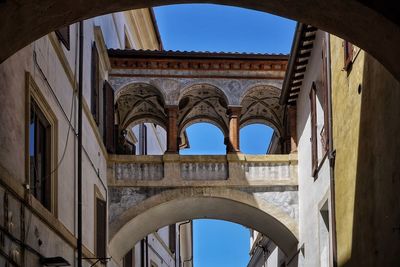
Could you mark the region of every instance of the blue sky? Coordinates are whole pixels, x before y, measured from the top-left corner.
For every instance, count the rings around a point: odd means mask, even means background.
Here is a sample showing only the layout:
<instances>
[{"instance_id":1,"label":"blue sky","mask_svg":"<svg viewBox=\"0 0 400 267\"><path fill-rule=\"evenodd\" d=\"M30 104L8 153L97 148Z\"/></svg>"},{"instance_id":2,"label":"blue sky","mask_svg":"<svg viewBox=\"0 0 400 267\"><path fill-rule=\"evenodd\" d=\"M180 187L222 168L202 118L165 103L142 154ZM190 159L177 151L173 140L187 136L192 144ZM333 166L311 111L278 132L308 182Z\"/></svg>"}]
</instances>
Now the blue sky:
<instances>
[{"instance_id":1,"label":"blue sky","mask_svg":"<svg viewBox=\"0 0 400 267\"><path fill-rule=\"evenodd\" d=\"M159 7L155 8L156 18L165 50L229 52L264 53L289 53L295 28L295 22L265 13L233 7L201 4L192 5L178 5ZM223 221L211 220L194 220L194 267L246 267L249 260L249 230L243 226ZM226 148L223 142L223 135L218 128L210 124L194 124L187 129L191 148L180 152L183 154L225 154ZM272 134L272 130L262 125L250 125L241 130L241 152L252 154L265 154Z\"/></svg>"},{"instance_id":2,"label":"blue sky","mask_svg":"<svg viewBox=\"0 0 400 267\"><path fill-rule=\"evenodd\" d=\"M175 5L159 7L155 8L156 18L165 50L206 51L243 52L268 53L289 53L291 46L295 25L295 22L284 18L261 12L234 7L203 4L191 4L187 5Z\"/></svg>"}]
</instances>

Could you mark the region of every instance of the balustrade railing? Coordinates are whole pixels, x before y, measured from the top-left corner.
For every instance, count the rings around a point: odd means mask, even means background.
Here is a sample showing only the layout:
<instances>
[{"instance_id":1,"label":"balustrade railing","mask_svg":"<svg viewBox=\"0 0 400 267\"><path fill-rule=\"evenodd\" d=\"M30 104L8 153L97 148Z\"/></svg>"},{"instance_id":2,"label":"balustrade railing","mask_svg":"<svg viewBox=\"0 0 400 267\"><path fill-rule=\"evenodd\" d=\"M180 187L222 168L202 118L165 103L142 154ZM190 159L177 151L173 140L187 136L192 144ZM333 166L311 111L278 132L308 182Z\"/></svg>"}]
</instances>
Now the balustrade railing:
<instances>
[{"instance_id":1,"label":"balustrade railing","mask_svg":"<svg viewBox=\"0 0 400 267\"><path fill-rule=\"evenodd\" d=\"M110 155L108 161L109 175L113 181L157 181L167 179L177 181L222 181L226 180L247 182L286 181L295 181L297 184L297 160L295 155L262 155L258 156L238 154L239 155L213 156L185 156L173 154L174 155L154 156L139 156L117 155Z\"/></svg>"}]
</instances>

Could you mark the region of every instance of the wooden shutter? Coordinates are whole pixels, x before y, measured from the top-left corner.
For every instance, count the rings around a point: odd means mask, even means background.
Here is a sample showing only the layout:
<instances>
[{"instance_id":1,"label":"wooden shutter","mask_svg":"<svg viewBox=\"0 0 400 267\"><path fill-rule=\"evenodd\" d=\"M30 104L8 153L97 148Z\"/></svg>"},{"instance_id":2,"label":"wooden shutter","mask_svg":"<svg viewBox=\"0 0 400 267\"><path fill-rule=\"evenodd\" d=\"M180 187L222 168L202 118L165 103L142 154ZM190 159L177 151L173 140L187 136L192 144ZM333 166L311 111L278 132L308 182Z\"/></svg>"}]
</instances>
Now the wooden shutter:
<instances>
[{"instance_id":1,"label":"wooden shutter","mask_svg":"<svg viewBox=\"0 0 400 267\"><path fill-rule=\"evenodd\" d=\"M106 148L109 153L115 153L115 149L114 124L114 91L109 82L105 81L104 83L103 92L104 106L103 104L104 133L103 140Z\"/></svg>"},{"instance_id":2,"label":"wooden shutter","mask_svg":"<svg viewBox=\"0 0 400 267\"><path fill-rule=\"evenodd\" d=\"M328 126L329 128L329 121L328 123L329 118L328 113L329 113L328 108L329 110L328 101L328 81L327 77L328 73L327 62L327 58L326 43L325 39L323 39L322 52L322 84L323 86L322 90L323 98L323 104L322 106L324 114L324 124L323 131L321 135L322 145L325 153L326 151L327 153L329 146L329 141L330 143L328 131L329 132Z\"/></svg>"},{"instance_id":3,"label":"wooden shutter","mask_svg":"<svg viewBox=\"0 0 400 267\"><path fill-rule=\"evenodd\" d=\"M344 68L345 70L349 70L352 63L353 57L353 44L348 41L344 40L343 42L344 54Z\"/></svg>"},{"instance_id":4,"label":"wooden shutter","mask_svg":"<svg viewBox=\"0 0 400 267\"><path fill-rule=\"evenodd\" d=\"M169 226L169 248L171 252L171 253L175 253L176 245L176 225L174 224L170 225Z\"/></svg>"},{"instance_id":5,"label":"wooden shutter","mask_svg":"<svg viewBox=\"0 0 400 267\"><path fill-rule=\"evenodd\" d=\"M96 45L94 42L92 46L91 57L91 107L91 111L94 119L98 126L99 122L99 57Z\"/></svg>"},{"instance_id":6,"label":"wooden shutter","mask_svg":"<svg viewBox=\"0 0 400 267\"><path fill-rule=\"evenodd\" d=\"M312 87L310 93L311 114L311 143L312 149L311 153L312 159L312 176L315 176L316 174L317 167L318 163L318 159L317 140L317 124L316 103L316 87L314 82L313 81Z\"/></svg>"},{"instance_id":7,"label":"wooden shutter","mask_svg":"<svg viewBox=\"0 0 400 267\"><path fill-rule=\"evenodd\" d=\"M63 27L56 30L55 32L58 38L61 42L65 46L67 50L70 50L70 27L68 26L64 27Z\"/></svg>"},{"instance_id":8,"label":"wooden shutter","mask_svg":"<svg viewBox=\"0 0 400 267\"><path fill-rule=\"evenodd\" d=\"M100 258L106 258L106 202L98 198L96 200L96 256Z\"/></svg>"}]
</instances>

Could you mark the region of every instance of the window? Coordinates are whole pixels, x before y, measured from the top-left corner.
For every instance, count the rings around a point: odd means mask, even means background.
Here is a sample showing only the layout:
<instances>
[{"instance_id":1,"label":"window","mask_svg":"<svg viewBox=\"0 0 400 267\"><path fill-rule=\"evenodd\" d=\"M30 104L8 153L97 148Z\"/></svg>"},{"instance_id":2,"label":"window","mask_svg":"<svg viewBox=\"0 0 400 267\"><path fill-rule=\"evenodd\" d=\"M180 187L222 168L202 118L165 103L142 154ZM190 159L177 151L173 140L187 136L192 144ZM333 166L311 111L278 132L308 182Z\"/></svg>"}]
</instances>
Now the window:
<instances>
[{"instance_id":1,"label":"window","mask_svg":"<svg viewBox=\"0 0 400 267\"><path fill-rule=\"evenodd\" d=\"M57 171L56 167L57 159L57 120L55 114L53 113L44 96L34 81L30 73L26 73L27 96L26 97L26 149L25 153L26 157L25 162L26 162L27 178L26 182L29 186L29 193L34 199L57 217L56 189L57 191Z\"/></svg>"},{"instance_id":2,"label":"window","mask_svg":"<svg viewBox=\"0 0 400 267\"><path fill-rule=\"evenodd\" d=\"M99 95L100 87L99 89L100 83L99 56L95 41L94 43L93 41L91 56L91 89L91 111L94 119L98 126L99 125L100 113L99 115L100 105L100 99Z\"/></svg>"},{"instance_id":3,"label":"window","mask_svg":"<svg viewBox=\"0 0 400 267\"><path fill-rule=\"evenodd\" d=\"M311 152L312 172L312 176L315 176L317 171L318 165L318 160L317 139L317 124L316 103L316 86L314 82L313 82L310 93L311 116L311 146L312 150Z\"/></svg>"},{"instance_id":4,"label":"window","mask_svg":"<svg viewBox=\"0 0 400 267\"><path fill-rule=\"evenodd\" d=\"M319 245L320 263L319 267L329 267L329 253L330 249L329 244L330 229L329 224L329 213L328 200L326 200L322 207L320 209L319 217L318 221L319 235Z\"/></svg>"},{"instance_id":5,"label":"window","mask_svg":"<svg viewBox=\"0 0 400 267\"><path fill-rule=\"evenodd\" d=\"M44 206L51 211L51 143L50 135L51 136L50 124L32 97L31 99L31 103L29 127L29 140L30 172L30 193Z\"/></svg>"},{"instance_id":6,"label":"window","mask_svg":"<svg viewBox=\"0 0 400 267\"><path fill-rule=\"evenodd\" d=\"M61 43L65 46L67 50L70 50L70 28L71 27L67 26L56 30L55 32L57 36Z\"/></svg>"},{"instance_id":7,"label":"window","mask_svg":"<svg viewBox=\"0 0 400 267\"><path fill-rule=\"evenodd\" d=\"M349 71L352 63L353 57L353 47L352 43L349 42L345 40L344 42L343 40L344 56L344 69L347 71Z\"/></svg>"},{"instance_id":8,"label":"window","mask_svg":"<svg viewBox=\"0 0 400 267\"><path fill-rule=\"evenodd\" d=\"M171 252L171 253L175 253L176 245L176 225L174 224L170 225L169 226L169 248Z\"/></svg>"},{"instance_id":9,"label":"window","mask_svg":"<svg viewBox=\"0 0 400 267\"><path fill-rule=\"evenodd\" d=\"M96 198L96 256L99 258L106 258L106 206L106 202L99 198ZM105 263L105 260L101 261Z\"/></svg>"},{"instance_id":10,"label":"window","mask_svg":"<svg viewBox=\"0 0 400 267\"><path fill-rule=\"evenodd\" d=\"M134 248L132 249L124 256L123 261L123 267L134 267L135 265L135 252Z\"/></svg>"}]
</instances>

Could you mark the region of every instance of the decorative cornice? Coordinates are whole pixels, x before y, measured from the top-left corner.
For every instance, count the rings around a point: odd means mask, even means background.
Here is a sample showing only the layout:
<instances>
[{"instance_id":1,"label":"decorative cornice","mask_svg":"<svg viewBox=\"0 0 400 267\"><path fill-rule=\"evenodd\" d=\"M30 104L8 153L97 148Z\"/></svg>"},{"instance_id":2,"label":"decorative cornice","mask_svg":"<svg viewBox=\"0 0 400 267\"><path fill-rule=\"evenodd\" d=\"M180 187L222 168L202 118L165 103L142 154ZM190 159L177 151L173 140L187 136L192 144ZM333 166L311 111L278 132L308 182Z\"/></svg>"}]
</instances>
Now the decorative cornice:
<instances>
[{"instance_id":1,"label":"decorative cornice","mask_svg":"<svg viewBox=\"0 0 400 267\"><path fill-rule=\"evenodd\" d=\"M108 50L112 68L116 69L161 70L177 70L212 71L286 71L288 60L288 55L262 54L250 54L228 53L195 52L175 51L155 51L133 50Z\"/></svg>"},{"instance_id":2,"label":"decorative cornice","mask_svg":"<svg viewBox=\"0 0 400 267\"><path fill-rule=\"evenodd\" d=\"M207 59L203 60L181 59L173 59L169 60L149 58L148 59L130 58L111 58L111 64L112 68L129 69L150 69L154 70L157 69L176 70L217 71L227 71L232 70L239 71L285 71L287 66L287 60L279 60L257 61L235 60L232 59L220 60Z\"/></svg>"}]
</instances>

